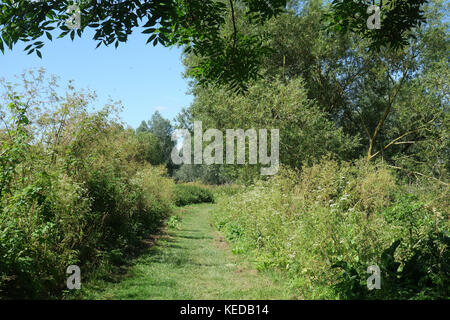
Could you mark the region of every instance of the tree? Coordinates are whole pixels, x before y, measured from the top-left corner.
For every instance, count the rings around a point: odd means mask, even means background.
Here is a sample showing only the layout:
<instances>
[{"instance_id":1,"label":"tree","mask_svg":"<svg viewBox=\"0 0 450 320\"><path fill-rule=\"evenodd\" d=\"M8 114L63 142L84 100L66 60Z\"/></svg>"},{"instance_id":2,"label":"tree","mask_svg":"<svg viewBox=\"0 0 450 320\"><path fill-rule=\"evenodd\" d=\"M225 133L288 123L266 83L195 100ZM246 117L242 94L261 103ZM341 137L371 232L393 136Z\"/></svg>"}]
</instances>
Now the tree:
<instances>
[{"instance_id":1,"label":"tree","mask_svg":"<svg viewBox=\"0 0 450 320\"><path fill-rule=\"evenodd\" d=\"M429 2L429 0L377 0L332 0L332 10L328 17L330 17L330 26L336 30L346 33L350 31L358 34L364 38L369 39L371 49L379 50L383 47L390 47L397 49L404 47L408 44L408 40L411 36L411 31L426 21L423 10L423 5ZM374 11L366 9L372 5L377 5L380 10L380 28L368 28L367 23Z\"/></svg>"},{"instance_id":2,"label":"tree","mask_svg":"<svg viewBox=\"0 0 450 320\"><path fill-rule=\"evenodd\" d=\"M139 156L138 161L145 161L153 165L159 165L165 163L164 155L161 148L162 147L159 139L155 135L150 132L146 131L140 131L136 132L136 136L139 143L139 147L140 149L138 153Z\"/></svg>"},{"instance_id":3,"label":"tree","mask_svg":"<svg viewBox=\"0 0 450 320\"><path fill-rule=\"evenodd\" d=\"M149 130L147 123L143 120L140 125L136 130L136 133L146 132L150 131Z\"/></svg>"},{"instance_id":4,"label":"tree","mask_svg":"<svg viewBox=\"0 0 450 320\"><path fill-rule=\"evenodd\" d=\"M282 12L286 8L287 0L157 0L151 1L129 0L118 1L112 0L69 0L53 1L1 0L0 5L0 51L4 52L4 45L11 49L19 41L30 43L24 48L29 54L34 52L42 58L40 50L45 44L39 38L46 37L53 40L52 30L58 29L62 32L57 37L70 36L72 40L77 36L81 37L89 27L95 31L93 38L101 45L112 45L116 47L122 42L126 42L129 35L137 29L143 28L143 33L149 36L147 43L183 46L186 53L192 52L198 57L196 65L189 69L189 75L201 84L227 85L238 92L246 90L248 81L258 78L261 58L269 52L268 47L264 43L265 37L253 35L241 31L237 23L238 18L243 18L247 27L256 27ZM414 0L402 1L390 0L380 1L383 17L381 30L368 30L366 24L367 16L366 7L375 1L334 0L331 13L328 17L330 21L330 27L338 29L345 33L354 31L370 39L372 47L377 49L384 46L400 47L406 44L407 32L426 20L420 8L427 0ZM71 29L66 24L67 19L73 21L74 11L66 11L75 3L78 9L74 14L80 19L79 30Z\"/></svg>"},{"instance_id":5,"label":"tree","mask_svg":"<svg viewBox=\"0 0 450 320\"><path fill-rule=\"evenodd\" d=\"M449 43L446 34L448 27L443 16L448 10L441 1L431 1L423 7L428 22L414 30L406 46L396 49L390 47L382 48L378 51L367 51L371 41L356 33L341 34L332 32L324 32L326 21L322 18L330 13L326 6L322 6L320 1L309 1L303 6L300 14L288 13L279 16L268 23L268 31L271 35L269 44L275 50L264 60L263 67L268 78L281 74L288 81L300 76L304 79L309 98L316 100L333 121L347 133L353 136L361 134L361 148L352 156L357 157L365 154L367 160L382 158L396 164L399 160L410 170L432 173L438 176L445 176L445 169L448 165L445 155L448 151L448 144L444 143L448 125L448 111L445 107L448 103L448 70L448 50Z\"/></svg>"},{"instance_id":6,"label":"tree","mask_svg":"<svg viewBox=\"0 0 450 320\"><path fill-rule=\"evenodd\" d=\"M53 39L52 30L60 29L59 38L70 35L72 40L77 36L81 37L89 27L95 31L93 38L101 45L112 45L116 47L122 42L126 42L129 35L137 29L143 28L143 33L149 36L147 43L160 44L167 46L184 46L187 52L192 52L203 58L192 74L200 81L212 81L222 84L228 84L237 89L244 87L246 81L256 76L255 70L257 66L259 52L254 51L256 39L251 39L241 36L235 28L231 34L223 33L223 26L227 18L234 19L234 6L238 4L243 7L247 21L253 24L261 23L282 11L286 4L286 0L243 0L239 1L193 0L158 0L150 1L128 0L119 1L109 0L85 0L75 1L71 0L53 1L3 0L0 4L0 50L4 52L4 44L11 49L19 40L30 44L24 49L29 53L35 52L41 58L39 49L44 46L44 42L37 39L46 36L49 40ZM80 28L71 30L66 24L66 20L73 18L73 12L67 13L68 8L75 3L79 7Z\"/></svg>"},{"instance_id":7,"label":"tree","mask_svg":"<svg viewBox=\"0 0 450 320\"><path fill-rule=\"evenodd\" d=\"M158 147L151 150L151 153L157 153L158 155L154 154L150 157L154 160L158 159L159 163L150 163L155 164L165 164L171 174L173 170L173 164L171 161L171 152L176 143L172 139L173 128L169 120L162 117L158 110L152 116L151 120L146 122L142 121L141 125L136 129L136 133L143 139L145 140L148 145L155 145L151 142L152 138L149 136L153 136L158 142Z\"/></svg>"},{"instance_id":8,"label":"tree","mask_svg":"<svg viewBox=\"0 0 450 320\"><path fill-rule=\"evenodd\" d=\"M448 173L449 164L448 157L448 50L450 44L446 35L448 28L444 15L448 11L441 1L432 1L424 7L427 23L414 30L407 46L397 49L390 47L382 48L378 51L369 51L370 41L355 33L342 34L326 28L327 24L325 17L331 12L322 0L298 1L303 4L301 11L288 11L267 22L264 27L244 29L242 20L237 21L238 26L246 32L266 32L271 52L262 59L261 69L265 79L252 83L244 97L236 98L224 91L214 88L205 89L194 83L192 91L196 97L192 106L178 117L185 127L187 117L204 121L205 126L220 128L231 126L249 126L266 125L273 114L278 121L275 125L290 133L290 139L281 141L280 150L290 150L281 161L295 167L304 162L309 162L327 150L335 150L341 159L348 160L364 157L369 161L381 159L409 174L431 176L444 180ZM304 89L307 98L318 106L322 112L310 114L308 125L295 125L295 120L300 122L308 110L299 97L283 101L288 95L281 94L279 89L272 91L281 82L290 90L297 91L290 94L293 98ZM326 127L313 127L314 119L326 119L342 130L342 137L347 136L360 140L359 146L350 143L353 147L344 150L344 139L339 146L339 133ZM185 62L188 69L195 59L188 56ZM255 83L263 88L258 91L253 88ZM303 86L295 86L300 77ZM281 112L289 122L282 121ZM325 139L332 132L333 139ZM334 145L343 148L329 148Z\"/></svg>"},{"instance_id":9,"label":"tree","mask_svg":"<svg viewBox=\"0 0 450 320\"><path fill-rule=\"evenodd\" d=\"M243 96L235 94L230 94L226 89L208 88L197 89L197 94L194 101L189 110L192 119L201 120L204 129L215 128L222 130L234 128L249 129L265 129L278 128L280 133L280 162L290 166L300 168L304 165L314 163L327 154L333 154L342 157L351 152L358 144L358 138L350 137L342 132L342 127L337 129L335 125L319 107L315 101L307 98L307 92L305 88L305 83L302 79L298 78L285 83L281 80L261 79L250 85L247 94ZM255 173L260 172L255 167ZM241 165L243 170L248 169Z\"/></svg>"}]
</instances>

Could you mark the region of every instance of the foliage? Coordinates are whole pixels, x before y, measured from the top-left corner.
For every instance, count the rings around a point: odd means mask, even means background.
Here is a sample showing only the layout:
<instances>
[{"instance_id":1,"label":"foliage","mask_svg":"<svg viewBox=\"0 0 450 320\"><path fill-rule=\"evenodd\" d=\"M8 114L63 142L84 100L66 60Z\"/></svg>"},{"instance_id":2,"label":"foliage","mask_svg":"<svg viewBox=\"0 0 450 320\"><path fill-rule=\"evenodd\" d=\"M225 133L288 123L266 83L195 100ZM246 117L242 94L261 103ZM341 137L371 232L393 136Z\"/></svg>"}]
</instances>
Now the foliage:
<instances>
[{"instance_id":1,"label":"foliage","mask_svg":"<svg viewBox=\"0 0 450 320\"><path fill-rule=\"evenodd\" d=\"M26 143L28 136L25 127L29 121L25 114L26 114L26 106L22 105L16 101L17 96L9 96L15 101L8 104L8 107L13 115L10 120L11 129L8 128L8 132L2 136L1 146L0 169L0 196L8 192L15 168L20 163L20 159L24 156L27 150Z\"/></svg>"},{"instance_id":2,"label":"foliage","mask_svg":"<svg viewBox=\"0 0 450 320\"><path fill-rule=\"evenodd\" d=\"M178 215L174 215L170 216L167 222L168 227L171 228L175 229L179 229L179 226L181 219Z\"/></svg>"},{"instance_id":3,"label":"foliage","mask_svg":"<svg viewBox=\"0 0 450 320\"><path fill-rule=\"evenodd\" d=\"M412 255L397 262L395 258L395 252L401 243L401 240L394 241L391 246L383 251L381 255L381 280L382 286L381 290L368 291L363 280L367 277L367 274L358 272L355 268L342 261L331 267L345 269L342 277L342 281L337 283L335 288L337 289L341 298L350 299L440 299L449 298L449 281L450 271L448 263L450 260L448 249L450 242L450 238L441 233L437 234L433 234L422 243L422 246L413 248Z\"/></svg>"},{"instance_id":4,"label":"foliage","mask_svg":"<svg viewBox=\"0 0 450 320\"><path fill-rule=\"evenodd\" d=\"M233 252L249 254L258 270L272 269L286 273L297 298L392 299L432 299L449 297L449 163L448 64L448 4L441 0L383 1L381 30L367 30L366 1L290 1L288 10L281 11L287 1L162 1L82 2L82 30L72 31L63 26L67 2L33 2L22 0L0 2L0 50L22 41L30 43L26 50L40 55L41 35L52 39L51 29L60 28L63 36L81 36L89 27L95 29L94 39L108 45L126 41L129 34L142 23L150 42L185 46L186 75L191 77L194 102L178 116L178 126L192 131L193 121L203 121L203 129L280 129L280 173L260 180L258 165L183 165L176 170L170 163L172 125L158 113L136 130L125 128L116 117L117 104L111 103L101 110L87 112L96 94L75 89L70 82L64 96L59 95L56 79L46 81L42 71L24 73L22 85L0 81L5 91L0 98L0 297L53 297L63 290L66 266L77 263L84 270L95 270L103 266L123 263L140 245L143 238L165 221L173 205L218 201L214 222L231 243ZM370 264L381 267L381 289L369 291L366 284ZM167 219L168 226L175 228L181 223L177 215ZM167 171L179 180L191 182L175 184L167 177ZM227 84L240 94L210 84ZM216 188L192 181L225 185Z\"/></svg>"},{"instance_id":5,"label":"foliage","mask_svg":"<svg viewBox=\"0 0 450 320\"><path fill-rule=\"evenodd\" d=\"M361 0L357 1L353 0L332 0L332 12L330 15L330 27L334 28L341 33L356 32L364 38L369 38L371 49L379 50L383 47L390 47L394 49L402 48L408 44L408 38L412 36L411 31L419 26L426 21L423 9L423 5L430 1L426 0L418 0L398 1L394 0L376 1ZM366 22L369 17L366 9L371 5L376 5L380 7L381 19L381 24L380 29L368 29Z\"/></svg>"},{"instance_id":6,"label":"foliage","mask_svg":"<svg viewBox=\"0 0 450 320\"><path fill-rule=\"evenodd\" d=\"M345 134L330 121L313 100L308 99L303 80L299 78L286 83L279 79L270 81L266 80L257 81L250 86L246 95L233 95L226 91L213 88L207 89L197 89L197 96L189 111L191 120L201 120L204 130L211 128L222 130L225 137L225 130L234 128L249 129L265 129L278 128L280 133L280 162L293 167L300 167L304 164L310 164L319 159L326 154L331 153L344 158L358 146L359 137L350 137ZM177 174L181 179L188 180L203 179L204 182L225 183L239 179L246 182L251 181L260 174L258 166L244 166L216 165L204 167L183 166Z\"/></svg>"},{"instance_id":7,"label":"foliage","mask_svg":"<svg viewBox=\"0 0 450 320\"><path fill-rule=\"evenodd\" d=\"M64 22L71 16L66 11L73 1L69 0L48 2L22 0L16 1L6 0L0 2L0 50L4 52L4 44L11 49L19 40L30 44L24 49L30 53L34 52L41 57L39 49L44 46L44 41L37 40L45 35L49 40L53 39L53 30L61 31L58 38L70 35L72 41L76 36L81 37L90 27L94 32L93 39L101 45L118 47L119 43L127 41L130 34L137 29L142 29L142 33L148 35L147 43L160 44L167 46L175 45L185 46L187 51L191 51L203 58L192 73L201 81L214 81L221 84L229 84L236 89L244 88L246 82L254 76L260 52L254 50L262 44L255 44L256 39L251 39L235 30L230 34L224 34L223 27L226 20L230 18L234 19L234 7L238 2L233 1L200 0L126 1L79 1L78 5L80 9L81 29L69 29ZM254 24L260 23L279 13L286 4L286 0L245 0L239 2L239 6L246 7L243 11L248 22Z\"/></svg>"},{"instance_id":8,"label":"foliage","mask_svg":"<svg viewBox=\"0 0 450 320\"><path fill-rule=\"evenodd\" d=\"M219 185L237 180L234 173L234 169L232 165L216 165L214 164L210 165L198 164L200 165L192 164L183 164L175 171L173 177L177 180L185 182L190 182L201 181L202 183Z\"/></svg>"},{"instance_id":9,"label":"foliage","mask_svg":"<svg viewBox=\"0 0 450 320\"><path fill-rule=\"evenodd\" d=\"M231 196L235 195L244 190L244 187L238 184L222 184L224 185L216 186L213 191L215 197L230 196Z\"/></svg>"},{"instance_id":10,"label":"foliage","mask_svg":"<svg viewBox=\"0 0 450 320\"><path fill-rule=\"evenodd\" d=\"M90 113L85 110L90 100L81 93L61 97L54 91L49 93L50 97L58 97L53 109L41 110L38 100L51 101L36 91L24 90L24 96L11 91L5 97L10 110L2 109L2 117L12 119L0 128L2 138L1 144L0 251L0 296L4 298L46 298L60 296L65 287L66 269L71 263L80 266L83 279L87 279L93 271L107 264L119 264L142 245L141 240L156 229L170 212L173 202L173 182L165 176L165 168L153 167L143 160L141 141L132 130L127 130L113 119L114 110L110 107ZM29 90L31 83L24 82ZM31 74L39 78L43 74ZM26 96L28 92L32 92L32 96Z\"/></svg>"},{"instance_id":11,"label":"foliage","mask_svg":"<svg viewBox=\"0 0 450 320\"><path fill-rule=\"evenodd\" d=\"M203 121L203 128L280 128L280 161L285 167L279 176L268 180L259 180L257 168L220 166L219 178L228 183L233 181L247 184L245 191L232 195L218 195L217 225L226 235L235 253L246 253L252 256L258 269L276 269L286 271L300 298L420 299L448 297L448 252L445 233L448 229L448 141L448 21L446 14L448 5L438 0L426 2L396 2L393 7L384 9L386 24L406 24L379 37L378 30L359 30L368 18L365 13L352 22L348 11L348 30L330 29L328 18L341 14L323 1L294 1L291 9L269 20L261 27L246 26L242 19L236 18L238 28L250 36L265 35L270 52L261 59L263 79L249 82L248 91L243 95L234 95L220 88L203 87L193 83L194 103L177 118L180 126L192 130L193 121ZM378 264L382 270L382 290L367 291L367 266ZM204 168L184 167L179 176L190 180L201 179L205 176ZM392 21L395 15L405 13L410 5L420 23L423 9L427 22L414 24L411 19ZM196 62L196 57L186 56L185 63L188 71Z\"/></svg>"},{"instance_id":12,"label":"foliage","mask_svg":"<svg viewBox=\"0 0 450 320\"><path fill-rule=\"evenodd\" d=\"M55 29L60 31L58 38L69 36L73 41L76 36L81 37L90 27L94 32L93 38L100 45L117 45L127 41L130 34L141 27L143 33L149 36L147 43L169 46L173 45L184 46L188 54L193 53L199 58L187 73L202 85L216 84L226 85L236 91L245 91L249 81L257 79L260 75L260 61L271 49L265 44L267 37L242 31L238 20L245 21L246 29L256 28L285 10L288 0L244 0L240 1L192 0L137 1L133 0L121 1L100 1L85 0L76 2L80 9L80 29L70 29L64 22L72 16L67 11L68 7L74 3L70 0L49 2L45 1L14 0L5 0L0 3L0 49L3 53L5 45L11 49L19 40L29 44L24 48L29 54L34 52L42 58L40 50L45 43L39 39L45 36L49 40L53 40ZM335 0L332 4L330 13L327 17L331 28L335 28L344 33L354 31L370 40L370 46L377 49L388 46L398 48L406 46L409 32L426 20L421 7L427 0L403 1L386 0L381 7L383 15L381 30L368 30L365 23L367 19L366 6L372 1Z\"/></svg>"},{"instance_id":13,"label":"foliage","mask_svg":"<svg viewBox=\"0 0 450 320\"><path fill-rule=\"evenodd\" d=\"M142 161L146 161L153 165L159 165L164 163L164 159L163 154L161 150L161 143L157 136L150 132L141 131L136 133L136 136L139 141L139 145L141 149L138 154L142 156L139 160Z\"/></svg>"},{"instance_id":14,"label":"foliage","mask_svg":"<svg viewBox=\"0 0 450 320\"><path fill-rule=\"evenodd\" d=\"M218 197L218 208L215 212L215 223L232 244L233 252L250 254L259 270L274 269L286 272L290 279L290 285L296 290L298 298L316 299L355 298L395 299L416 298L448 298L448 244L443 239L443 233L449 229L448 207L442 207L433 195L411 185L407 186L398 183L390 170L381 164L365 165L364 160L353 164L325 159L315 165L303 168L300 173L284 168L280 175L268 181L260 181L246 191L230 196ZM381 290L369 291L366 286L367 275L366 270L369 265L378 265L381 269ZM448 188L441 187L440 194L448 194ZM336 267L344 268L345 272L342 279L342 269Z\"/></svg>"},{"instance_id":15,"label":"foliage","mask_svg":"<svg viewBox=\"0 0 450 320\"><path fill-rule=\"evenodd\" d=\"M261 60L263 79L250 82L247 94L236 96L220 88L204 88L193 83L194 103L187 109L182 111L177 119L180 126L191 130L193 121L203 120L204 127L222 128L279 128L281 133L280 150L280 162L295 168L314 163L324 154L332 153L342 160L358 159L365 154L368 162L381 158L410 180L425 177L448 183L448 134L449 130L448 101L448 23L445 16L449 6L438 0L434 0L423 6L427 19L427 23L413 29L407 45L397 50L388 47L375 51L367 51L369 40L353 33L343 34L327 29L326 17L331 11L322 1L298 1L302 10L290 10L271 19L261 27L246 27L243 19L236 19L241 31L250 34L266 34L267 46L272 50ZM234 172L228 172L222 181L229 182L242 176L240 169ZM195 63L195 58L189 56L184 60L188 71ZM203 174L200 169L198 179Z\"/></svg>"},{"instance_id":16,"label":"foliage","mask_svg":"<svg viewBox=\"0 0 450 320\"><path fill-rule=\"evenodd\" d=\"M187 184L176 184L174 193L175 195L175 204L178 206L182 206L190 204L200 203L207 202L214 202L214 197L212 192L207 188L198 184L191 183Z\"/></svg>"},{"instance_id":17,"label":"foliage","mask_svg":"<svg viewBox=\"0 0 450 320\"><path fill-rule=\"evenodd\" d=\"M152 160L149 162L155 165L160 164L165 164L170 174L172 174L174 167L173 163L171 161L171 152L175 145L175 143L172 139L173 128L169 120L163 118L157 110L152 116L151 120L146 122L142 121L141 125L136 130L138 136L146 137L146 139L153 139L149 137L151 136L157 140L157 146L147 146L145 152L148 153L148 158Z\"/></svg>"}]
</instances>

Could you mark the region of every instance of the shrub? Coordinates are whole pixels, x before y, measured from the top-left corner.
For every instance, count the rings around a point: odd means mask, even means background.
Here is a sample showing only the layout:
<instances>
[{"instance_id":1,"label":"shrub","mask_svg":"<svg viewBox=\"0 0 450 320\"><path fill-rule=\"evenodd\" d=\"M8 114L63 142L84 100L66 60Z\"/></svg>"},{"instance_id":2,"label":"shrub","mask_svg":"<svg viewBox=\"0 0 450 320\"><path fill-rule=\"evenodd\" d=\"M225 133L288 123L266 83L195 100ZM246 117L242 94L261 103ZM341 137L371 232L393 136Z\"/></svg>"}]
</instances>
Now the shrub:
<instances>
[{"instance_id":1,"label":"shrub","mask_svg":"<svg viewBox=\"0 0 450 320\"><path fill-rule=\"evenodd\" d=\"M441 241L444 230L448 230L448 212L441 211L431 197L425 202L425 195L419 191L420 195L414 196L414 187L399 184L390 170L381 164L366 165L362 162L350 163L341 163L331 160L324 160L316 165L303 168L300 173L283 167L278 175L267 181L259 181L243 192L230 196L221 196L214 214L216 224L232 244L234 252L250 254L259 270L276 269L288 273L291 286L296 289L299 298L313 299L318 298L416 298L420 296L448 298L448 254L446 241ZM382 273L382 290L368 291L366 281L369 276L366 272L369 265L379 265ZM410 271L417 267L417 274Z\"/></svg>"},{"instance_id":2,"label":"shrub","mask_svg":"<svg viewBox=\"0 0 450 320\"><path fill-rule=\"evenodd\" d=\"M176 206L183 206L185 205L205 202L214 202L213 193L208 189L204 186L200 186L199 184L176 184L174 192L175 202Z\"/></svg>"},{"instance_id":3,"label":"shrub","mask_svg":"<svg viewBox=\"0 0 450 320\"><path fill-rule=\"evenodd\" d=\"M243 191L244 188L241 186L237 184L225 184L223 185L215 186L213 190L214 195L218 197L223 196L231 196Z\"/></svg>"},{"instance_id":4,"label":"shrub","mask_svg":"<svg viewBox=\"0 0 450 320\"><path fill-rule=\"evenodd\" d=\"M126 130L112 118L115 110L108 108L89 114L85 109L89 101L83 94L68 95L55 109L43 112L36 106L22 107L19 96L11 96L10 111L11 120L7 130L1 128L0 195L0 298L45 298L61 296L65 288L66 268L73 263L81 267L83 280L88 278L92 271L107 264L119 264L142 245L141 240L156 229L168 215L173 205L173 181L167 178L165 168L151 166L142 154L141 141L132 130Z\"/></svg>"}]
</instances>

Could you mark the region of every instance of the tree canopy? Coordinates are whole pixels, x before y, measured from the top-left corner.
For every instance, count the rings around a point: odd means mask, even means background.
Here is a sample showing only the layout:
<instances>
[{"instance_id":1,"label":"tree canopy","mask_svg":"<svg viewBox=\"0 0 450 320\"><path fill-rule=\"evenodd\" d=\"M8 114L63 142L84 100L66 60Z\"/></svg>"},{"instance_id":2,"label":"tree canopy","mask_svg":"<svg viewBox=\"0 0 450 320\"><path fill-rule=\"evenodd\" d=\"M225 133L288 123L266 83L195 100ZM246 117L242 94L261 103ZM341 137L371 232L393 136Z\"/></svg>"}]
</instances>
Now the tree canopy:
<instances>
[{"instance_id":1,"label":"tree canopy","mask_svg":"<svg viewBox=\"0 0 450 320\"><path fill-rule=\"evenodd\" d=\"M130 34L137 29L148 35L147 44L170 46L175 45L184 47L187 53L192 52L199 57L197 64L190 69L189 75L200 83L226 85L237 91L246 90L248 81L259 77L261 59L270 49L265 44L265 38L262 34L254 35L243 32L237 28L236 19L243 17L248 25L258 25L281 13L293 1L279 0L160 0L149 1L129 0L71 0L55 1L1 0L0 5L0 51L4 52L5 46L11 49L20 41L27 43L25 50L30 54L34 52L42 58L41 48L45 45L41 38L45 37L52 41L54 36L53 29L60 32L57 38L68 36L72 39L83 36L89 28L94 30L93 39L100 45L117 47L121 42L126 42ZM366 11L367 6L378 2L363 0L334 0L329 18L329 28L335 28L343 32L353 31L363 35L371 40L370 47L377 48L386 45L397 47L405 45L408 38L408 32L425 20L421 7L427 0L398 1L391 0L379 1L382 12L382 29L369 30L365 24L369 15ZM67 9L75 4L79 10L79 29L70 29L66 22L73 17L74 12Z\"/></svg>"},{"instance_id":2,"label":"tree canopy","mask_svg":"<svg viewBox=\"0 0 450 320\"><path fill-rule=\"evenodd\" d=\"M332 12L328 16L330 18L330 26L344 33L351 31L355 32L370 40L370 49L378 50L384 46L390 46L396 49L408 45L408 40L411 36L411 30L419 26L426 21L423 9L423 5L429 2L429 0L336 0L332 0ZM366 9L371 5L377 5L380 9L380 27L372 29L367 27L367 21L373 13Z\"/></svg>"},{"instance_id":3,"label":"tree canopy","mask_svg":"<svg viewBox=\"0 0 450 320\"><path fill-rule=\"evenodd\" d=\"M262 60L261 69L264 75L261 79L251 82L245 95L230 94L225 88L203 87L194 83L192 88L195 98L191 106L178 115L179 126L190 130L192 121L203 121L204 127L224 129L232 127L249 128L280 128L280 163L296 168L316 162L327 153L345 160L354 160L364 156L367 163L382 160L398 169L418 176L425 175L444 180L450 167L448 159L448 60L449 42L446 33L448 25L443 15L448 11L442 1L434 0L425 6L428 22L415 30L407 45L399 50L389 47L376 51L368 51L370 40L359 34L350 32L342 35L326 29L327 21L323 18L329 14L330 8L325 1L312 0L305 3L300 13L295 10L283 13L259 28L244 28L245 23L238 19L238 25L247 33L267 32L268 44L273 50ZM195 57L187 57L185 64L188 69L195 65Z\"/></svg>"}]
</instances>

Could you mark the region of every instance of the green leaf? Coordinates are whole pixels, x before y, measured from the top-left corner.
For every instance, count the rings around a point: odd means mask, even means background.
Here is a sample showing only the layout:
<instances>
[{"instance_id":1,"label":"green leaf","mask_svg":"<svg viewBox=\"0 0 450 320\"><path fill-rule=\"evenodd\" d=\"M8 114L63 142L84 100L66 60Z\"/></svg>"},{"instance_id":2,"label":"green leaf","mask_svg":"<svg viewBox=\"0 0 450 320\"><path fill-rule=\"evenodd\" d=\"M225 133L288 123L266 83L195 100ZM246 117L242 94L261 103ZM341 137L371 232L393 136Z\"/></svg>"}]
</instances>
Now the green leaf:
<instances>
[{"instance_id":1,"label":"green leaf","mask_svg":"<svg viewBox=\"0 0 450 320\"><path fill-rule=\"evenodd\" d=\"M150 36L146 43L147 44L156 38L156 34L154 34Z\"/></svg>"},{"instance_id":2,"label":"green leaf","mask_svg":"<svg viewBox=\"0 0 450 320\"><path fill-rule=\"evenodd\" d=\"M156 29L154 28L150 28L145 30L141 33L147 34L154 33Z\"/></svg>"}]
</instances>

